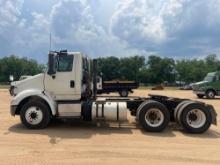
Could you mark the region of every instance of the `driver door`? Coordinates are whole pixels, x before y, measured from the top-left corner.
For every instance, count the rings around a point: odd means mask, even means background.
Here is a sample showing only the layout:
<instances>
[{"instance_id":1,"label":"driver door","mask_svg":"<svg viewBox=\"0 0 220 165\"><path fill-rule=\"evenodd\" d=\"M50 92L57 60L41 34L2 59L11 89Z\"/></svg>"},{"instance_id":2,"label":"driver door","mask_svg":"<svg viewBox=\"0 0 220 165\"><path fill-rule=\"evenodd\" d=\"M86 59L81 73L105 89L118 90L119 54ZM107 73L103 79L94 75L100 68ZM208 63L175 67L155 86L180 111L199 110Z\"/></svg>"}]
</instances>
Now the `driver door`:
<instances>
[{"instance_id":1,"label":"driver door","mask_svg":"<svg viewBox=\"0 0 220 165\"><path fill-rule=\"evenodd\" d=\"M52 94L55 98L55 100L76 100L80 98L78 97L81 97L76 95L75 80L76 82L75 72L74 55L58 55L57 70L56 74L52 76L47 75L45 79L46 80L45 83L46 90Z\"/></svg>"}]
</instances>

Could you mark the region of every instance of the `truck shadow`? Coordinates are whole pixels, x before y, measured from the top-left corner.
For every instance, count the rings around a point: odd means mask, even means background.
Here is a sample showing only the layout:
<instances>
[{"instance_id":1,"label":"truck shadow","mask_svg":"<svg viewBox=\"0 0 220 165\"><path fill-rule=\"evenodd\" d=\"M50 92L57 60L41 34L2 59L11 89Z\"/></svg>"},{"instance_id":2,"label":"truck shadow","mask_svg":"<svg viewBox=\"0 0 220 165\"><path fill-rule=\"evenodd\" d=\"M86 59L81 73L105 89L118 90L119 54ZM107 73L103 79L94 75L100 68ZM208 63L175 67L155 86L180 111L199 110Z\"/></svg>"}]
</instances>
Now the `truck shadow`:
<instances>
[{"instance_id":1,"label":"truck shadow","mask_svg":"<svg viewBox=\"0 0 220 165\"><path fill-rule=\"evenodd\" d=\"M220 133L214 130L210 129L209 130L202 134L190 134L182 131L182 133L186 136L193 138L197 138L210 139L216 139L220 138Z\"/></svg>"},{"instance_id":2,"label":"truck shadow","mask_svg":"<svg viewBox=\"0 0 220 165\"><path fill-rule=\"evenodd\" d=\"M8 129L9 133L15 133L33 135L45 135L49 137L50 138L50 142L51 144L55 144L64 139L88 139L96 135L101 135L105 136L117 134L135 134L136 131L140 131L142 134L147 136L158 137L173 137L177 136L173 133L176 131L182 131L178 129L180 128L174 128L172 125L167 128L164 132L160 133L155 133L145 132L144 130L140 130L140 127L134 123L122 124L120 128L118 124L116 124L112 125L108 123L95 123L79 121L66 121L64 122L60 120L55 120L57 121L52 121L50 125L45 129L37 130L32 130L28 129L21 124L16 124L12 126ZM184 134L183 132L184 136L200 138L220 138L220 133L217 132L213 130L210 130L203 134L194 135L185 133Z\"/></svg>"},{"instance_id":3,"label":"truck shadow","mask_svg":"<svg viewBox=\"0 0 220 165\"><path fill-rule=\"evenodd\" d=\"M93 136L97 135L101 135L105 136L115 134L134 134L135 131L140 131L140 130L139 126L134 123L125 123L120 126L116 123L96 123L80 121L66 121L56 120L51 122L49 126L45 129L36 130L32 130L28 129L21 124L16 124L8 128L9 133L29 134L34 135L46 135L50 138L50 142L54 144L58 141L60 141L57 139L87 139L92 137ZM141 133L147 136L168 137L173 137L175 136L170 129L168 129L162 133L147 133L143 131L141 131Z\"/></svg>"}]
</instances>

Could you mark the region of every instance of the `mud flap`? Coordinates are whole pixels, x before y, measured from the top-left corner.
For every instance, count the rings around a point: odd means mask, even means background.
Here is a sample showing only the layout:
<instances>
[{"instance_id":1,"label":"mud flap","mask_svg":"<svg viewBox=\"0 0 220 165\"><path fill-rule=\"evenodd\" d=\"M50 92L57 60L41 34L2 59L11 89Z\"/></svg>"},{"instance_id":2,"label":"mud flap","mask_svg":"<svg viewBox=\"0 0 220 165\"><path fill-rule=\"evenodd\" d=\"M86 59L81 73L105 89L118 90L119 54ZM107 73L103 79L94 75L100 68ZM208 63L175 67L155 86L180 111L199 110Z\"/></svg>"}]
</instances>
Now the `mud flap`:
<instances>
[{"instance_id":1,"label":"mud flap","mask_svg":"<svg viewBox=\"0 0 220 165\"><path fill-rule=\"evenodd\" d=\"M212 124L217 125L217 115L216 111L215 111L213 106L211 105L206 105L207 109L211 112L212 122Z\"/></svg>"}]
</instances>

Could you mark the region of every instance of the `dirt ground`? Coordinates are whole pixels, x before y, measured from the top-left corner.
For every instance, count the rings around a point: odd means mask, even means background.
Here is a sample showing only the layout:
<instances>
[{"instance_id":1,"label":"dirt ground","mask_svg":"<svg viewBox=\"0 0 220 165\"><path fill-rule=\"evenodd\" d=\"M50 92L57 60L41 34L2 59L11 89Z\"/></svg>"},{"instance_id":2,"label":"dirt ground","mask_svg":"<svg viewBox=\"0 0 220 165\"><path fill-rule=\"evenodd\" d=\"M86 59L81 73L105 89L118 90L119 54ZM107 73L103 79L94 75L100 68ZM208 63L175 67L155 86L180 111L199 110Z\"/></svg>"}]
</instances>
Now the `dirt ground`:
<instances>
[{"instance_id":1,"label":"dirt ground","mask_svg":"<svg viewBox=\"0 0 220 165\"><path fill-rule=\"evenodd\" d=\"M141 164L167 164L171 165L182 164L220 164L220 126L212 126L206 133L199 135L186 134L174 126L170 126L162 133L148 133L141 131L135 123L133 119L129 119L129 123L125 124L119 129L118 124L104 125L86 123L77 121L73 122L69 122L53 121L48 128L41 130L28 130L20 124L20 120L18 116L14 117L10 116L9 109L10 97L7 90L0 90L0 165L9 164L49 164L53 165L60 164L98 164L102 165L109 164L122 164L126 165ZM150 93L155 94L159 94L176 97L196 99L191 91L180 91L174 90L166 91L156 91L136 90L133 95L140 96L146 96ZM220 98L212 100L203 99L202 100L214 106L220 115Z\"/></svg>"}]
</instances>

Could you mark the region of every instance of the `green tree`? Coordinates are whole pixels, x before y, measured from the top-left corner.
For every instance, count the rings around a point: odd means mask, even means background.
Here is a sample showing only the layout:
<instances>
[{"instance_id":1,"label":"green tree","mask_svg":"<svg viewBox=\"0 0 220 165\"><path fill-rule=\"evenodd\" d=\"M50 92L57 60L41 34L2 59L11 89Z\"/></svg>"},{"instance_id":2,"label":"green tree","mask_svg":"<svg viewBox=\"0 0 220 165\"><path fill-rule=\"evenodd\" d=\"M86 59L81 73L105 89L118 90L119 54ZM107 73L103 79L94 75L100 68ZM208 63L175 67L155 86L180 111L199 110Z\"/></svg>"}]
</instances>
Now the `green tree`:
<instances>
[{"instance_id":1,"label":"green tree","mask_svg":"<svg viewBox=\"0 0 220 165\"><path fill-rule=\"evenodd\" d=\"M194 60L178 60L176 64L176 70L178 74L178 80L183 81L189 83L199 81L201 81L204 77L209 71L207 69L206 63L202 60L192 59Z\"/></svg>"},{"instance_id":2,"label":"green tree","mask_svg":"<svg viewBox=\"0 0 220 165\"><path fill-rule=\"evenodd\" d=\"M157 56L151 55L153 56L149 56L148 59L147 65L149 74L150 76L149 82L154 83L161 83L165 81L167 81L171 83L174 82L175 76L174 67L175 69L175 61L173 59L169 58L162 58Z\"/></svg>"},{"instance_id":3,"label":"green tree","mask_svg":"<svg viewBox=\"0 0 220 165\"><path fill-rule=\"evenodd\" d=\"M129 57L121 58L120 61L120 71L121 79L126 80L134 80L138 81L138 77L140 69L144 67L145 65L145 57L143 56L132 56L134 57Z\"/></svg>"},{"instance_id":4,"label":"green tree","mask_svg":"<svg viewBox=\"0 0 220 165\"><path fill-rule=\"evenodd\" d=\"M35 60L24 58L20 58L16 56L12 55L12 56L2 58L1 60L0 58L0 82L7 82L9 77L9 75L14 75L15 79L20 79L18 78L22 75L34 75L39 73L42 72L45 67L44 65L40 64L38 64Z\"/></svg>"},{"instance_id":5,"label":"green tree","mask_svg":"<svg viewBox=\"0 0 220 165\"><path fill-rule=\"evenodd\" d=\"M205 58L205 60L206 68L207 72L213 72L217 70L220 70L220 61L218 59L216 54L211 54L209 55Z\"/></svg>"},{"instance_id":6,"label":"green tree","mask_svg":"<svg viewBox=\"0 0 220 165\"><path fill-rule=\"evenodd\" d=\"M119 79L120 77L120 60L116 57L108 57L106 58L99 58L97 59L98 63L98 67L97 69L99 74L103 73L103 78L104 80L108 80Z\"/></svg>"}]
</instances>

